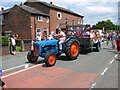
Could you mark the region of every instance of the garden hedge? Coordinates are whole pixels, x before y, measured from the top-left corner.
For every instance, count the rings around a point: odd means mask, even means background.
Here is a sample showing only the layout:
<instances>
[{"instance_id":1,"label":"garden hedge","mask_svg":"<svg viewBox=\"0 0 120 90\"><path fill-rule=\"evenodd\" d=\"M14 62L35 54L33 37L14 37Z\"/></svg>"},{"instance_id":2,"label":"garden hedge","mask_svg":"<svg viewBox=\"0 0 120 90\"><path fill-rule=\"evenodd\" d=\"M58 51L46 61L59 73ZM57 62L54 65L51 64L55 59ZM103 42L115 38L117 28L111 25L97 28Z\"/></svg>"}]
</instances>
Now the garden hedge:
<instances>
[{"instance_id":1,"label":"garden hedge","mask_svg":"<svg viewBox=\"0 0 120 90\"><path fill-rule=\"evenodd\" d=\"M6 36L0 36L0 46L8 46L9 44L9 38Z\"/></svg>"}]
</instances>

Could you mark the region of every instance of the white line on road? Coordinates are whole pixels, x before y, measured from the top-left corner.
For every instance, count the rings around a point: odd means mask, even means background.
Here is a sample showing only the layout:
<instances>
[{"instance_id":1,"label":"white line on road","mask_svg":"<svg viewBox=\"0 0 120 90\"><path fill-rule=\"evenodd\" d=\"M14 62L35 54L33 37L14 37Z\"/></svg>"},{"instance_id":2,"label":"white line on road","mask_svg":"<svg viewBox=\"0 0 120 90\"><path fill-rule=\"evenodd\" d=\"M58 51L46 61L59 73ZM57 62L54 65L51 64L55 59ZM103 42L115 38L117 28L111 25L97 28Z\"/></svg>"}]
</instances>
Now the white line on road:
<instances>
[{"instance_id":1,"label":"white line on road","mask_svg":"<svg viewBox=\"0 0 120 90\"><path fill-rule=\"evenodd\" d=\"M41 65L43 64L37 64L39 65L35 65L28 68L23 69L13 73L11 73L7 75L1 77L1 78L5 78L18 73L31 69Z\"/></svg>"},{"instance_id":2,"label":"white line on road","mask_svg":"<svg viewBox=\"0 0 120 90\"><path fill-rule=\"evenodd\" d=\"M114 56L117 57L119 55L117 54Z\"/></svg>"},{"instance_id":3,"label":"white line on road","mask_svg":"<svg viewBox=\"0 0 120 90\"><path fill-rule=\"evenodd\" d=\"M26 65L24 64L22 65L17 66L7 69L1 71L3 72L8 71L13 69L18 68Z\"/></svg>"},{"instance_id":4,"label":"white line on road","mask_svg":"<svg viewBox=\"0 0 120 90\"><path fill-rule=\"evenodd\" d=\"M114 59L109 63L112 64L114 60Z\"/></svg>"},{"instance_id":5,"label":"white line on road","mask_svg":"<svg viewBox=\"0 0 120 90\"><path fill-rule=\"evenodd\" d=\"M25 64L25 68L28 68L29 66L29 64Z\"/></svg>"},{"instance_id":6,"label":"white line on road","mask_svg":"<svg viewBox=\"0 0 120 90\"><path fill-rule=\"evenodd\" d=\"M94 88L96 84L97 83L95 83L91 85L91 88Z\"/></svg>"},{"instance_id":7,"label":"white line on road","mask_svg":"<svg viewBox=\"0 0 120 90\"><path fill-rule=\"evenodd\" d=\"M108 68L104 68L106 69L100 74L103 75L104 75Z\"/></svg>"}]
</instances>

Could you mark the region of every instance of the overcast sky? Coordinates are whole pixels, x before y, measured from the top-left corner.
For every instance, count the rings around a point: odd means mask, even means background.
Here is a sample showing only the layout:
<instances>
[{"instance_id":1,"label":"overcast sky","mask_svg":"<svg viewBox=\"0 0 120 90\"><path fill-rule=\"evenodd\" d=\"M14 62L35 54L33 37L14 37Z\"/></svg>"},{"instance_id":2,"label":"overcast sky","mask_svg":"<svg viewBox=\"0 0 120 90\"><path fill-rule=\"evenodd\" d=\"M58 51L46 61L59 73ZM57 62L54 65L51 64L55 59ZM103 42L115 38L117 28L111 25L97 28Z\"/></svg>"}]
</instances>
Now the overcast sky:
<instances>
[{"instance_id":1,"label":"overcast sky","mask_svg":"<svg viewBox=\"0 0 120 90\"><path fill-rule=\"evenodd\" d=\"M107 20L109 19L110 20L115 24L119 23L118 22L118 3L120 0L42 0L40 1L45 1L49 3L49 2L53 2L53 4L58 5L71 10L79 14L84 16L84 24L90 24L92 25L97 23L98 21ZM16 4L18 4L19 5L22 1L23 3L27 0L1 0L0 3L0 7L8 8L12 7Z\"/></svg>"}]
</instances>

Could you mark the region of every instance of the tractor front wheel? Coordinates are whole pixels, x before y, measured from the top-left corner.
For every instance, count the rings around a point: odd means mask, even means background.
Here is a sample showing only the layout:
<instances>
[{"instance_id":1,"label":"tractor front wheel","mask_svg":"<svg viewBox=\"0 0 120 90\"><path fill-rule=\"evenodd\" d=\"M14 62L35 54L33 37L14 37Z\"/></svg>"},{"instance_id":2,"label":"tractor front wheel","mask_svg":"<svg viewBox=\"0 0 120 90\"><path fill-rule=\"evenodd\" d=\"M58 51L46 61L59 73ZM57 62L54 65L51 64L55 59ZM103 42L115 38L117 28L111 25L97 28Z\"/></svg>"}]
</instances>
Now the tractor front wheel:
<instances>
[{"instance_id":1,"label":"tractor front wheel","mask_svg":"<svg viewBox=\"0 0 120 90\"><path fill-rule=\"evenodd\" d=\"M54 66L56 62L56 55L54 53L50 52L45 56L45 62L46 66L51 67L49 66Z\"/></svg>"},{"instance_id":2,"label":"tractor front wheel","mask_svg":"<svg viewBox=\"0 0 120 90\"><path fill-rule=\"evenodd\" d=\"M32 63L37 61L38 57L39 56L34 56L34 53L31 51L29 51L27 55L27 57L28 61Z\"/></svg>"}]
</instances>

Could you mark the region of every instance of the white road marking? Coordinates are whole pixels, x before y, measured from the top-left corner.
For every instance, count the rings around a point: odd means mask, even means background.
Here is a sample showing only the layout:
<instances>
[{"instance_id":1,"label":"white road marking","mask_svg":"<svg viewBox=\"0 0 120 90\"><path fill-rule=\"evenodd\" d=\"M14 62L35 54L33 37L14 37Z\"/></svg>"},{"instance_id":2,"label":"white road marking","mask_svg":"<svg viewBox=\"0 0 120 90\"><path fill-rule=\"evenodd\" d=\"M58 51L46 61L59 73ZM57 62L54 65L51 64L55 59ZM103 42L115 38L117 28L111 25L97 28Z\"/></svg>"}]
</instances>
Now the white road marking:
<instances>
[{"instance_id":1,"label":"white road marking","mask_svg":"<svg viewBox=\"0 0 120 90\"><path fill-rule=\"evenodd\" d=\"M91 85L89 90L93 90L91 89L94 88L96 85L96 83L95 83ZM105 73L108 69L109 68L105 68L103 72L100 74L102 75L106 74ZM110 63L111 65L114 61L114 58ZM115 57L118 57L118 54L116 54Z\"/></svg>"},{"instance_id":2,"label":"white road marking","mask_svg":"<svg viewBox=\"0 0 120 90\"><path fill-rule=\"evenodd\" d=\"M28 68L29 66L29 64L25 64L25 68Z\"/></svg>"},{"instance_id":3,"label":"white road marking","mask_svg":"<svg viewBox=\"0 0 120 90\"><path fill-rule=\"evenodd\" d=\"M114 61L114 58L110 63L111 65Z\"/></svg>"},{"instance_id":4,"label":"white road marking","mask_svg":"<svg viewBox=\"0 0 120 90\"><path fill-rule=\"evenodd\" d=\"M119 55L117 54L114 56L117 57Z\"/></svg>"},{"instance_id":5,"label":"white road marking","mask_svg":"<svg viewBox=\"0 0 120 90\"><path fill-rule=\"evenodd\" d=\"M36 65L23 69L13 73L11 73L7 75L1 77L1 78L5 78L19 73L25 71L36 67L41 65L43 64L40 64Z\"/></svg>"},{"instance_id":6,"label":"white road marking","mask_svg":"<svg viewBox=\"0 0 120 90\"><path fill-rule=\"evenodd\" d=\"M7 71L20 67L25 66L25 64L17 66L7 69L1 71L3 72Z\"/></svg>"},{"instance_id":7,"label":"white road marking","mask_svg":"<svg viewBox=\"0 0 120 90\"><path fill-rule=\"evenodd\" d=\"M95 83L91 85L91 88L94 88L96 84L97 83Z\"/></svg>"},{"instance_id":8,"label":"white road marking","mask_svg":"<svg viewBox=\"0 0 120 90\"><path fill-rule=\"evenodd\" d=\"M106 69L100 74L103 75L104 75L108 68L104 68Z\"/></svg>"}]
</instances>

